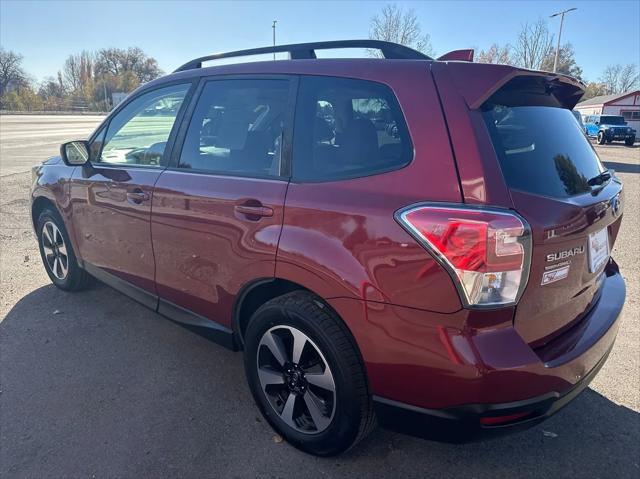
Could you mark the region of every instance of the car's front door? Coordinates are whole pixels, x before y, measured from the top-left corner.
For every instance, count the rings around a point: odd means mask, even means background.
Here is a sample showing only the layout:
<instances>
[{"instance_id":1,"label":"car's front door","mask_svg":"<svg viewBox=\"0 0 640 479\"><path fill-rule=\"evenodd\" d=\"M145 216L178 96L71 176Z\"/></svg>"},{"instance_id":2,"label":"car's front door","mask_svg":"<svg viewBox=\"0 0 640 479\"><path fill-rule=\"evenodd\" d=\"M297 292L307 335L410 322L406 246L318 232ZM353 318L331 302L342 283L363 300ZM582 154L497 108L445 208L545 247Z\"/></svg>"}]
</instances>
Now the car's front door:
<instances>
[{"instance_id":1,"label":"car's front door","mask_svg":"<svg viewBox=\"0 0 640 479\"><path fill-rule=\"evenodd\" d=\"M176 147L171 167L164 171L158 180L154 193L152 217L152 234L156 265L156 285L160 301L160 312L176 317L176 306L195 314L188 317L198 320L213 320L229 328L233 300L245 283L255 278L274 277L276 252L283 219L284 204L289 175L285 163L287 157L293 102L293 79L267 78L209 80L204 83L187 128L186 124L178 142L182 142L181 151Z\"/></svg>"},{"instance_id":2,"label":"car's front door","mask_svg":"<svg viewBox=\"0 0 640 479\"><path fill-rule=\"evenodd\" d=\"M150 293L155 296L154 272L155 268L150 233L150 215L154 184L167 163L167 145L191 83L184 83L158 88L133 98L113 116L94 139L91 146L93 160L85 166L76 168L72 178L71 189L73 224L80 256L88 270L95 273L95 268L108 272Z\"/></svg>"}]
</instances>

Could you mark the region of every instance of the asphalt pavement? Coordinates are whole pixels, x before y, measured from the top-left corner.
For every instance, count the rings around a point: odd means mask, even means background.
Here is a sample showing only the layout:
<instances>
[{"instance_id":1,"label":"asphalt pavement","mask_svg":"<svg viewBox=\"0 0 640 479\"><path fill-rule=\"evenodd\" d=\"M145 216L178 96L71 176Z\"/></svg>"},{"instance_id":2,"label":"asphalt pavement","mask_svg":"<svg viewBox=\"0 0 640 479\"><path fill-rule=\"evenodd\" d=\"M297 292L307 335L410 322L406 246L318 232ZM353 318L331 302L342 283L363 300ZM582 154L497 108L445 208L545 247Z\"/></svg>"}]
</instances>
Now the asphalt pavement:
<instances>
[{"instance_id":1,"label":"asphalt pavement","mask_svg":"<svg viewBox=\"0 0 640 479\"><path fill-rule=\"evenodd\" d=\"M60 144L66 141L87 138L103 119L104 115L0 115L0 175L5 175L27 170L31 165L48 157L58 154Z\"/></svg>"},{"instance_id":2,"label":"asphalt pavement","mask_svg":"<svg viewBox=\"0 0 640 479\"><path fill-rule=\"evenodd\" d=\"M531 430L491 441L464 445L451 445L417 439L378 429L354 450L337 458L316 458L300 452L279 439L258 413L245 382L241 353L230 352L168 321L100 283L82 294L56 291L44 273L28 218L29 165L56 153L59 140L85 136L95 127L86 118L69 120L22 117L16 121L0 115L0 478L14 478L309 477L549 477L640 478L640 149L616 144L597 147L600 156L625 182L625 218L613 253L627 282L628 294L618 338L609 360L589 388L561 412ZM36 132L39 128L47 133L43 140Z\"/></svg>"}]
</instances>

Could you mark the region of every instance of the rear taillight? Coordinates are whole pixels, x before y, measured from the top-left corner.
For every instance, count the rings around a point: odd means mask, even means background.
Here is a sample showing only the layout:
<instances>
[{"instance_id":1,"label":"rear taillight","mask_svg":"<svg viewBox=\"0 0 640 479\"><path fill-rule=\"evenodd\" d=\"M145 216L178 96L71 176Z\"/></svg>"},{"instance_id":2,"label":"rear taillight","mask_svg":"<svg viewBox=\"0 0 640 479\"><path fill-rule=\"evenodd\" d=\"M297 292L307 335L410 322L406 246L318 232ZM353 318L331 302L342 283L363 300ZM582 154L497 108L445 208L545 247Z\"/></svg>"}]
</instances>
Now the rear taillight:
<instances>
[{"instance_id":1,"label":"rear taillight","mask_svg":"<svg viewBox=\"0 0 640 479\"><path fill-rule=\"evenodd\" d=\"M497 307L515 304L521 296L528 280L531 251L530 231L526 222L514 213L500 210L438 205L415 205L396 212L396 220L447 269L460 293L461 299L466 307Z\"/></svg>"}]
</instances>

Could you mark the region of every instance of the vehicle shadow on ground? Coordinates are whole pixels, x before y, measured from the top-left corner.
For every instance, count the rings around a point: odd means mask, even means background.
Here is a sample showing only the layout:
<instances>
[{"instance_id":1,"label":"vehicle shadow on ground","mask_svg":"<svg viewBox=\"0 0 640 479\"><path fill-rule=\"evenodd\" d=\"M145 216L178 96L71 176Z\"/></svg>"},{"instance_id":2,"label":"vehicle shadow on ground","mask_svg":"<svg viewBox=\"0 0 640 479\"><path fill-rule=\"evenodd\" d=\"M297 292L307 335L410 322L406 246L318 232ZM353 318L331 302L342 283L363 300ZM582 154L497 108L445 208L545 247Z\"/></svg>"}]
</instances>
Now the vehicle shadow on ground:
<instances>
[{"instance_id":1,"label":"vehicle shadow on ground","mask_svg":"<svg viewBox=\"0 0 640 479\"><path fill-rule=\"evenodd\" d=\"M241 354L230 352L164 319L105 286L99 284L80 294L63 293L49 284L23 297L0 324L0 406L2 429L0 436L0 477L202 477L206 476L229 477L309 477L328 476L379 477L531 477L600 476L637 477L639 470L640 414L617 404L590 389L548 421L528 431L487 442L462 445L440 444L378 429L357 448L338 458L322 459L308 456L274 439L274 433L260 417L245 384Z\"/></svg>"},{"instance_id":2,"label":"vehicle shadow on ground","mask_svg":"<svg viewBox=\"0 0 640 479\"><path fill-rule=\"evenodd\" d=\"M607 168L615 170L615 172L620 173L640 173L640 164L636 163L623 163L619 162L603 161L603 163Z\"/></svg>"}]
</instances>

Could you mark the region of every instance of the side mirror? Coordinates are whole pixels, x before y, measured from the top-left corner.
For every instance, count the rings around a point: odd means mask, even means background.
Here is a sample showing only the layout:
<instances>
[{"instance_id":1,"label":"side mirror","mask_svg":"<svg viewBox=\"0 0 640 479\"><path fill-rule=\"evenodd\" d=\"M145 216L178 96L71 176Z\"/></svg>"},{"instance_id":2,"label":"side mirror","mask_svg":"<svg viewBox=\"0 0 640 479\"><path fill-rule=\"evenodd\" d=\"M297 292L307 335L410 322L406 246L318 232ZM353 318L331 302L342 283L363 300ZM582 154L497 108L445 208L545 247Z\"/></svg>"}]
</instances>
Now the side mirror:
<instances>
[{"instance_id":1,"label":"side mirror","mask_svg":"<svg viewBox=\"0 0 640 479\"><path fill-rule=\"evenodd\" d=\"M83 140L77 140L62 144L60 148L61 157L66 165L73 166L80 166L89 162L90 154L89 155L90 150L88 141Z\"/></svg>"},{"instance_id":2,"label":"side mirror","mask_svg":"<svg viewBox=\"0 0 640 479\"><path fill-rule=\"evenodd\" d=\"M600 122L598 121L593 122L596 124L594 125L599 125Z\"/></svg>"}]
</instances>

